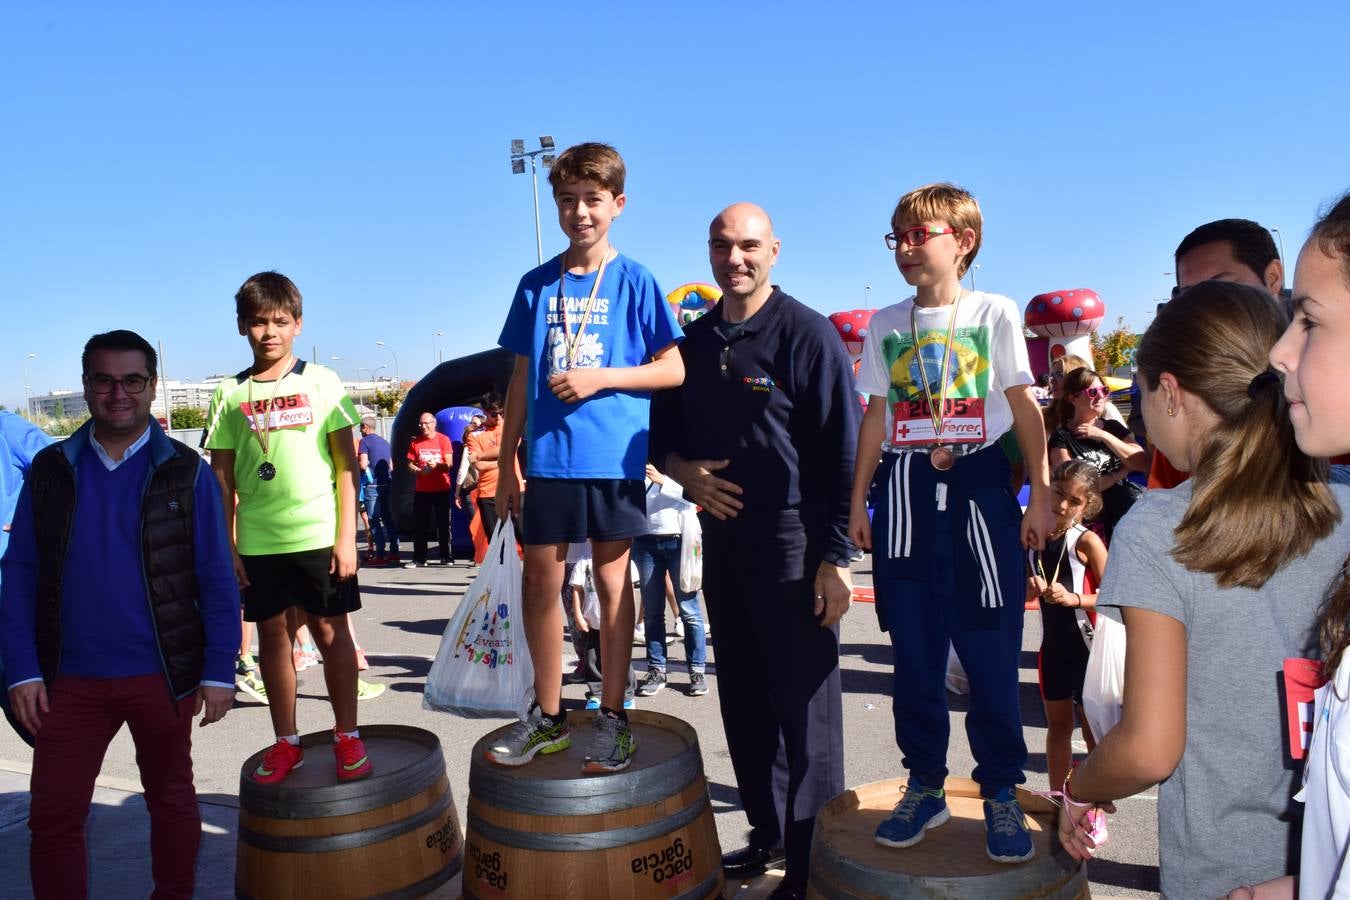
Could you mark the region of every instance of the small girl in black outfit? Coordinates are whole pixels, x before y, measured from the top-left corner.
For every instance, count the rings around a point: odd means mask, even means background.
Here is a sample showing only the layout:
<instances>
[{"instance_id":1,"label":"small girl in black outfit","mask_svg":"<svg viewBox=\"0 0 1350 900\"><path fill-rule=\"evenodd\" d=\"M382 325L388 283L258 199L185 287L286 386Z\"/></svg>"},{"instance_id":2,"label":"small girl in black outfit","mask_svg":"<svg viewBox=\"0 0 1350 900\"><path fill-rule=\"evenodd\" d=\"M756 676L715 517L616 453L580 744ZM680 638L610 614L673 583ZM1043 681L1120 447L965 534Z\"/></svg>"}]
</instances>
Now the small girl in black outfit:
<instances>
[{"instance_id":1,"label":"small girl in black outfit","mask_svg":"<svg viewBox=\"0 0 1350 900\"><path fill-rule=\"evenodd\" d=\"M1062 784L1072 763L1072 738L1076 712L1089 752L1095 744L1086 721L1081 701L1096 605L1095 586L1101 582L1108 554L1102 540L1082 526L1081 519L1093 517L1103 503L1096 486L1099 477L1093 464L1080 460L1069 460L1056 467L1051 478L1054 499L1055 529L1047 538L1044 551L1029 550L1028 599L1040 599L1043 635L1039 657L1041 692L1047 721L1046 758L1051 790ZM1089 571L1094 592L1087 592Z\"/></svg>"}]
</instances>

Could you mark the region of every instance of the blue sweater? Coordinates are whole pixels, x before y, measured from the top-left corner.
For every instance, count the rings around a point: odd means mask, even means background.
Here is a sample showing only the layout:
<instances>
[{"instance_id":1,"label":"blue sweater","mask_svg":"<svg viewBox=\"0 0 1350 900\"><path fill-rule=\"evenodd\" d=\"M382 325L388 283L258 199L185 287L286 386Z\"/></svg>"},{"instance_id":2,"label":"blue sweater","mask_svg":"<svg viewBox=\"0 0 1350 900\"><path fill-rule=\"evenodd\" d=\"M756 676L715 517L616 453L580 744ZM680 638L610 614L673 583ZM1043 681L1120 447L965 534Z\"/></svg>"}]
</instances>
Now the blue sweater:
<instances>
[{"instance_id":1,"label":"blue sweater","mask_svg":"<svg viewBox=\"0 0 1350 900\"><path fill-rule=\"evenodd\" d=\"M60 675L112 678L165 673L157 645L143 568L140 534L142 497L149 481L152 443L144 445L110 472L87 443L75 451L76 506L61 591L62 637ZM194 516L196 568L206 640L203 682L233 684L235 655L240 642L239 592L233 569L218 485L208 466L198 468L195 486ZM34 629L38 561L30 488L25 485L16 510L9 548L0 564L0 651L5 661L6 686L41 678Z\"/></svg>"}]
</instances>

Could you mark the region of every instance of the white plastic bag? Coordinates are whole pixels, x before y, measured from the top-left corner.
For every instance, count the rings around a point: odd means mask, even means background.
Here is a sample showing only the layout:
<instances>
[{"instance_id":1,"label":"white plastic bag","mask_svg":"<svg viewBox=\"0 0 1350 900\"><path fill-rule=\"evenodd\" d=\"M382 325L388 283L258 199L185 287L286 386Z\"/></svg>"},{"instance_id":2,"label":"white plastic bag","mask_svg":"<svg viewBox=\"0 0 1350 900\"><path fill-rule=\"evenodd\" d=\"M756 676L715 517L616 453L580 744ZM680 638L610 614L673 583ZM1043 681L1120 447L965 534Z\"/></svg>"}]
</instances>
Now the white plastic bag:
<instances>
[{"instance_id":1,"label":"white plastic bag","mask_svg":"<svg viewBox=\"0 0 1350 900\"><path fill-rule=\"evenodd\" d=\"M703 557L701 528L695 507L690 503L680 513L681 525L680 568L679 589L684 592L692 592L701 589L703 572Z\"/></svg>"},{"instance_id":2,"label":"white plastic bag","mask_svg":"<svg viewBox=\"0 0 1350 900\"><path fill-rule=\"evenodd\" d=\"M1083 704L1089 727L1096 740L1100 741L1105 734L1119 722L1122 707L1126 648L1126 634L1124 625L1106 611L1098 611L1083 687Z\"/></svg>"},{"instance_id":3,"label":"white plastic bag","mask_svg":"<svg viewBox=\"0 0 1350 900\"><path fill-rule=\"evenodd\" d=\"M522 569L516 548L513 524L508 516L499 522L477 577L470 585L444 633L424 689L423 707L470 718L525 717L533 700L533 669L523 629L522 614Z\"/></svg>"}]
</instances>

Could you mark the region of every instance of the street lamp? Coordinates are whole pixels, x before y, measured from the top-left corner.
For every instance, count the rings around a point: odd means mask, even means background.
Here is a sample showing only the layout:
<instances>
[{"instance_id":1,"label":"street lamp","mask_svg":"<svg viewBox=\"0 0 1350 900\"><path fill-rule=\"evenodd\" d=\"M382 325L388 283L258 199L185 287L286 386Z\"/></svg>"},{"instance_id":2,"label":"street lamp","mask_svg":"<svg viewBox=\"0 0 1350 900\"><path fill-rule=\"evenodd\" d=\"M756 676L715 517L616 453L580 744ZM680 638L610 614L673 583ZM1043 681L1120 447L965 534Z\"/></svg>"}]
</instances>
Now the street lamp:
<instances>
[{"instance_id":1,"label":"street lamp","mask_svg":"<svg viewBox=\"0 0 1350 900\"><path fill-rule=\"evenodd\" d=\"M1282 235L1279 228L1274 226L1268 229L1271 232L1275 235L1278 241L1279 249L1279 255L1282 262L1283 263L1285 259L1285 255L1283 246Z\"/></svg>"},{"instance_id":2,"label":"street lamp","mask_svg":"<svg viewBox=\"0 0 1350 900\"><path fill-rule=\"evenodd\" d=\"M972 265L969 273L970 277L971 290L976 290L976 272L980 269L981 265L977 263Z\"/></svg>"},{"instance_id":3,"label":"street lamp","mask_svg":"<svg viewBox=\"0 0 1350 900\"><path fill-rule=\"evenodd\" d=\"M438 365L443 361L439 352L437 338L443 336L443 331L435 331L433 334L433 365Z\"/></svg>"},{"instance_id":4,"label":"street lamp","mask_svg":"<svg viewBox=\"0 0 1350 900\"><path fill-rule=\"evenodd\" d=\"M552 136L544 135L539 138L540 148L536 150L526 151L524 139L512 139L510 157L513 174L523 174L525 170L525 159L529 159L533 190L534 214L536 228L537 262L542 265L542 245L537 185L536 156L542 155L542 163L545 168L550 168L556 159L554 154L555 144Z\"/></svg>"},{"instance_id":5,"label":"street lamp","mask_svg":"<svg viewBox=\"0 0 1350 900\"><path fill-rule=\"evenodd\" d=\"M399 374L399 369L397 357L392 348L383 341L376 341L375 345L383 348L388 351L393 359L395 371L395 376L397 384L395 390L396 394L400 390L402 385L401 378Z\"/></svg>"},{"instance_id":6,"label":"street lamp","mask_svg":"<svg viewBox=\"0 0 1350 900\"><path fill-rule=\"evenodd\" d=\"M864 293L865 297L864 308L870 308L870 284L864 284Z\"/></svg>"},{"instance_id":7,"label":"street lamp","mask_svg":"<svg viewBox=\"0 0 1350 900\"><path fill-rule=\"evenodd\" d=\"M344 362L352 366L355 370L357 375L356 386L357 384L358 402L363 403L360 385L360 373L365 369L356 365L350 360L340 356L330 356L330 360Z\"/></svg>"},{"instance_id":8,"label":"street lamp","mask_svg":"<svg viewBox=\"0 0 1350 900\"><path fill-rule=\"evenodd\" d=\"M26 355L24 363L24 386L25 406L30 417L34 416L31 404L31 392L29 384L28 365L28 361L36 357L37 354L31 352Z\"/></svg>"}]
</instances>

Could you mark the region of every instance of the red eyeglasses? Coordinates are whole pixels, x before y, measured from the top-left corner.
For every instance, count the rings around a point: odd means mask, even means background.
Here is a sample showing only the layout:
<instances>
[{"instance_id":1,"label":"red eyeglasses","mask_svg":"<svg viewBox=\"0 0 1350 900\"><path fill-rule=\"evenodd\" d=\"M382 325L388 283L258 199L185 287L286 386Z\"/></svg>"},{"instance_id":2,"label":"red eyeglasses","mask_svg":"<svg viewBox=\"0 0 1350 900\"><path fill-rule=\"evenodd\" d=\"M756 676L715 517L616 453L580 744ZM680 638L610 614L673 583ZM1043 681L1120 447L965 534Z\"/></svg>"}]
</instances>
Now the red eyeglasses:
<instances>
[{"instance_id":1,"label":"red eyeglasses","mask_svg":"<svg viewBox=\"0 0 1350 900\"><path fill-rule=\"evenodd\" d=\"M1090 400L1105 399L1109 396L1110 390L1104 386L1098 386L1083 389L1077 392L1076 396L1080 396L1085 397Z\"/></svg>"},{"instance_id":2,"label":"red eyeglasses","mask_svg":"<svg viewBox=\"0 0 1350 900\"><path fill-rule=\"evenodd\" d=\"M913 248L917 248L927 242L929 237L956 233L955 228L941 228L935 229L922 226L918 226L899 232L892 232L883 236L889 250L895 250L901 242Z\"/></svg>"}]
</instances>

